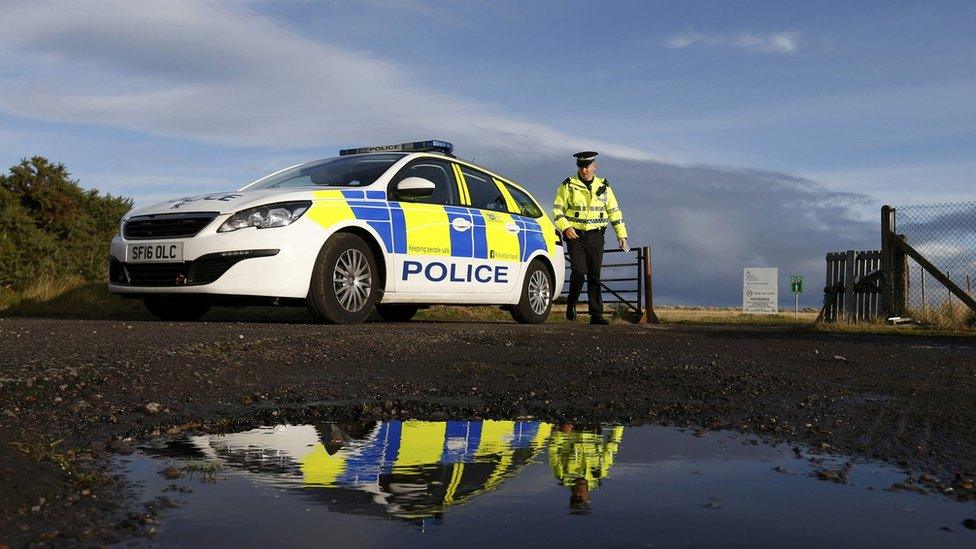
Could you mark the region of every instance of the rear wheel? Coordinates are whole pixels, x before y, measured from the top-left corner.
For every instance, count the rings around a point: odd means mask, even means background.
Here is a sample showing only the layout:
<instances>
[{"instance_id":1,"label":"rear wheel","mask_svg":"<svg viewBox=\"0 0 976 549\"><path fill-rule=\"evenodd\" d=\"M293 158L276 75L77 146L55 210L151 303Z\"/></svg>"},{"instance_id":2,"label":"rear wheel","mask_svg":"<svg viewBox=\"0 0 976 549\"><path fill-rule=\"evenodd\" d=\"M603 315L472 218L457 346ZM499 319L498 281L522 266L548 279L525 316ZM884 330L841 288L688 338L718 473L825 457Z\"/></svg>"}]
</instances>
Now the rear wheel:
<instances>
[{"instance_id":1,"label":"rear wheel","mask_svg":"<svg viewBox=\"0 0 976 549\"><path fill-rule=\"evenodd\" d=\"M536 260L530 264L524 278L523 287L519 304L510 309L511 315L516 322L533 324L542 323L547 319L551 309L554 283L548 270L541 261Z\"/></svg>"},{"instance_id":2,"label":"rear wheel","mask_svg":"<svg viewBox=\"0 0 976 549\"><path fill-rule=\"evenodd\" d=\"M345 233L339 233L328 240L320 251L313 271L307 303L310 311L319 319L327 322L339 324L353 324L362 322L369 315L378 296L378 270L372 252L366 242L356 235Z\"/></svg>"},{"instance_id":3,"label":"rear wheel","mask_svg":"<svg viewBox=\"0 0 976 549\"><path fill-rule=\"evenodd\" d=\"M378 313L384 320L392 322L406 322L412 319L419 309L419 306L413 305L383 304L377 304L376 309Z\"/></svg>"},{"instance_id":4,"label":"rear wheel","mask_svg":"<svg viewBox=\"0 0 976 549\"><path fill-rule=\"evenodd\" d=\"M173 321L193 321L198 319L208 312L211 306L207 301L195 296L174 296L160 295L143 297L143 302L151 314L162 320Z\"/></svg>"}]
</instances>

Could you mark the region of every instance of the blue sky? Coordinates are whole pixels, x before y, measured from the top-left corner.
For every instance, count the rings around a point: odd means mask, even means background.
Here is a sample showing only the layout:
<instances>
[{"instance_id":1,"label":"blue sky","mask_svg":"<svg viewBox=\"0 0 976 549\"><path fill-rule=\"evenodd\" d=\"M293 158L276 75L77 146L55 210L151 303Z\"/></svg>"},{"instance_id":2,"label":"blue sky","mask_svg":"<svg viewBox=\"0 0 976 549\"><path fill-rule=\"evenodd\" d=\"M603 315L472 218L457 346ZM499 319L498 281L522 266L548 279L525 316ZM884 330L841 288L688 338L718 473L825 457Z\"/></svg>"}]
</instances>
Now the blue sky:
<instances>
[{"instance_id":1,"label":"blue sky","mask_svg":"<svg viewBox=\"0 0 976 549\"><path fill-rule=\"evenodd\" d=\"M976 155L976 2L581 2L421 1L141 2L123 1L72 3L45 1L0 3L0 18L17 22L0 35L0 166L37 153L64 163L84 185L134 197L140 203L198 192L236 187L287 164L334 154L337 147L435 137L454 141L459 153L521 180L544 201L573 165L563 160L574 150L592 147L605 153L599 169L633 197L630 211L637 240L670 243L660 292L673 302L736 302L743 261L772 265L820 280L824 251L851 246L875 248L879 205L972 199ZM698 273L684 284L704 253L719 263L714 274ZM664 222L680 203L684 216Z\"/></svg>"}]
</instances>

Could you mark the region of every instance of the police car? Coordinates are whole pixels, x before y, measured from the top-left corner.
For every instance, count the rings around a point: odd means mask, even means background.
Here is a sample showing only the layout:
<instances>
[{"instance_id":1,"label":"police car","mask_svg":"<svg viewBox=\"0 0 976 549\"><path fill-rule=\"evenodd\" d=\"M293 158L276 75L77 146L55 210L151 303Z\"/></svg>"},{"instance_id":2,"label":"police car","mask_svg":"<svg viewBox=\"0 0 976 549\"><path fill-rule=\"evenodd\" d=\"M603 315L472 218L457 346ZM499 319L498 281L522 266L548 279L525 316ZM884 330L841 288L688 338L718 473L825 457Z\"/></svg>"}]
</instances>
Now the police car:
<instances>
[{"instance_id":1,"label":"police car","mask_svg":"<svg viewBox=\"0 0 976 549\"><path fill-rule=\"evenodd\" d=\"M384 320L405 321L429 304L479 304L503 306L520 323L541 323L548 317L556 289L563 285L564 265L562 245L554 225L539 204L521 186L489 170L455 157L452 144L438 140L341 150L339 156L298 165L276 172L235 191L182 198L128 212L110 246L109 291L142 299L151 313L165 320L192 320L204 315L213 303L305 305L322 321L345 324L362 322L375 309Z\"/></svg>"},{"instance_id":2,"label":"police car","mask_svg":"<svg viewBox=\"0 0 976 549\"><path fill-rule=\"evenodd\" d=\"M393 420L364 424L283 425L237 433L191 437L178 448L168 449L167 458L175 452L182 457L218 462L229 468L240 470L264 485L269 482L301 489L303 500L324 502L334 512L416 520L438 516L481 495L498 489L504 482L517 476L528 465L536 461L550 439L552 424L535 421L440 421Z\"/></svg>"}]
</instances>

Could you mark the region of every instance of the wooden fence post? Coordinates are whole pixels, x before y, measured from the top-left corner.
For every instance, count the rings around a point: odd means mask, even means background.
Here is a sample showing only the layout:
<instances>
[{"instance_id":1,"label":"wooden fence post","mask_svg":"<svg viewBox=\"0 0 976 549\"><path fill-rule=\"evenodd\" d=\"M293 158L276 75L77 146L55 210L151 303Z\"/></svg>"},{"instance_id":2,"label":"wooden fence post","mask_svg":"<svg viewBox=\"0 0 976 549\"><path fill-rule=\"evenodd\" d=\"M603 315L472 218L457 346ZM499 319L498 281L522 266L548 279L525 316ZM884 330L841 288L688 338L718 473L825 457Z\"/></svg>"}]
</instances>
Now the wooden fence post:
<instances>
[{"instance_id":1,"label":"wooden fence post","mask_svg":"<svg viewBox=\"0 0 976 549\"><path fill-rule=\"evenodd\" d=\"M655 312L653 306L653 294L652 285L653 271L651 249L650 245L642 248L641 255L644 263L643 268L644 309L639 323L645 324L646 323L659 324L660 321Z\"/></svg>"},{"instance_id":2,"label":"wooden fence post","mask_svg":"<svg viewBox=\"0 0 976 549\"><path fill-rule=\"evenodd\" d=\"M895 279L897 271L892 240L894 209L885 204L881 211L881 260L884 277L882 283L882 305L883 313L886 317L898 315L902 313L897 307L897 284Z\"/></svg>"}]
</instances>

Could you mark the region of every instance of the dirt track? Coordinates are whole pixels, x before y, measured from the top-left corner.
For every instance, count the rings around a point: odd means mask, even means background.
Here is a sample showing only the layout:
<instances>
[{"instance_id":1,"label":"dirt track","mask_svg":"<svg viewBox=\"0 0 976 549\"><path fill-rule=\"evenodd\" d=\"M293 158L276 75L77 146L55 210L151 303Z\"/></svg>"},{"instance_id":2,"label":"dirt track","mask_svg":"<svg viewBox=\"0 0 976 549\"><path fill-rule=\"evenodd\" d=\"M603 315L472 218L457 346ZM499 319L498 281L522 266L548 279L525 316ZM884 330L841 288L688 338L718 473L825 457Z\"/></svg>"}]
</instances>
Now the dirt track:
<instances>
[{"instance_id":1,"label":"dirt track","mask_svg":"<svg viewBox=\"0 0 976 549\"><path fill-rule=\"evenodd\" d=\"M390 417L443 418L534 416L549 420L572 419L686 425L711 429L738 429L860 456L880 458L909 468L928 489L961 499L976 499L972 478L976 470L976 341L971 338L933 339L818 334L771 328L669 328L629 325L603 327L563 324L526 326L504 323L450 323L368 324L352 327L300 324L224 323L174 324L150 322L17 319L0 319L0 548L47 540L106 541L144 530L152 517L132 516L125 488L103 470L111 452L131 452L130 440L181 432L327 417Z\"/></svg>"}]
</instances>

